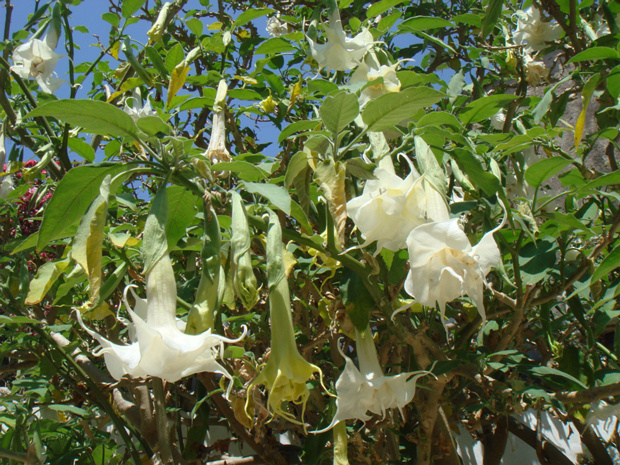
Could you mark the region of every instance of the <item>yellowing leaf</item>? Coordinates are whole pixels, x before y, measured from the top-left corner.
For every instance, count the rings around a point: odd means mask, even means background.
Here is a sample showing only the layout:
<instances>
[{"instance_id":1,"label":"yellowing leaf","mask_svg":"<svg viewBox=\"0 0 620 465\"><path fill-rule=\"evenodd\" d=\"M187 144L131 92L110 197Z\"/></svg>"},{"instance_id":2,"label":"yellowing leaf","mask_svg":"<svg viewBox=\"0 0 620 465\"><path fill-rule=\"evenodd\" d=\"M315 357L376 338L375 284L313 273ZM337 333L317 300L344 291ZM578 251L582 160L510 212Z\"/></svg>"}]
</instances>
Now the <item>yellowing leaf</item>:
<instances>
[{"instance_id":1,"label":"yellowing leaf","mask_svg":"<svg viewBox=\"0 0 620 465\"><path fill-rule=\"evenodd\" d=\"M183 86L185 82L190 68L185 61L183 61L177 65L172 72L168 89L167 95L166 106L168 107L171 101L178 92Z\"/></svg>"},{"instance_id":2,"label":"yellowing leaf","mask_svg":"<svg viewBox=\"0 0 620 465\"><path fill-rule=\"evenodd\" d=\"M99 298L99 293L102 282L102 271L101 267L102 255L102 247L107 214L109 189L111 178L108 174L104 180L100 189L100 195L94 200L86 214L82 219L75 237L71 253L71 257L83 268L88 277L90 294L92 303L96 302Z\"/></svg>"},{"instance_id":3,"label":"yellowing leaf","mask_svg":"<svg viewBox=\"0 0 620 465\"><path fill-rule=\"evenodd\" d=\"M242 39L246 38L250 36L250 32L246 29L241 29L236 32L236 34L237 36Z\"/></svg>"},{"instance_id":4,"label":"yellowing leaf","mask_svg":"<svg viewBox=\"0 0 620 465\"><path fill-rule=\"evenodd\" d=\"M208 30L221 30L223 26L223 23L221 22L214 22L207 27Z\"/></svg>"},{"instance_id":5,"label":"yellowing leaf","mask_svg":"<svg viewBox=\"0 0 620 465\"><path fill-rule=\"evenodd\" d=\"M582 91L582 110L578 117L575 127L574 138L575 149L577 149L583 136L587 110L593 93L599 82L600 78L600 74L595 74L585 84Z\"/></svg>"},{"instance_id":6,"label":"yellowing leaf","mask_svg":"<svg viewBox=\"0 0 620 465\"><path fill-rule=\"evenodd\" d=\"M113 316L114 315L106 301L102 301L99 305L92 309L87 304L79 308L79 311L89 319L99 321L104 319L109 316Z\"/></svg>"},{"instance_id":7,"label":"yellowing leaf","mask_svg":"<svg viewBox=\"0 0 620 465\"><path fill-rule=\"evenodd\" d=\"M130 233L109 233L108 237L114 246L118 248L123 248L127 246L130 247L137 245L140 241L138 238L132 237Z\"/></svg>"},{"instance_id":8,"label":"yellowing leaf","mask_svg":"<svg viewBox=\"0 0 620 465\"><path fill-rule=\"evenodd\" d=\"M349 465L347 450L347 437L346 424L343 420L334 425L333 432L334 441L333 442L334 456L333 465Z\"/></svg>"},{"instance_id":9,"label":"yellowing leaf","mask_svg":"<svg viewBox=\"0 0 620 465\"><path fill-rule=\"evenodd\" d=\"M30 282L28 294L25 301L25 305L33 305L41 302L58 278L65 270L69 265L70 261L68 258L63 260L54 262L49 262L40 267L35 278Z\"/></svg>"},{"instance_id":10,"label":"yellowing leaf","mask_svg":"<svg viewBox=\"0 0 620 465\"><path fill-rule=\"evenodd\" d=\"M248 76L235 75L234 78L235 79L243 81L245 83L249 84L254 85L258 84L258 81L255 79Z\"/></svg>"},{"instance_id":11,"label":"yellowing leaf","mask_svg":"<svg viewBox=\"0 0 620 465\"><path fill-rule=\"evenodd\" d=\"M302 89L302 82L301 80L296 83L293 86L291 90L290 98L290 102L286 113L290 112L290 111L297 101L301 93Z\"/></svg>"},{"instance_id":12,"label":"yellowing leaf","mask_svg":"<svg viewBox=\"0 0 620 465\"><path fill-rule=\"evenodd\" d=\"M115 59L118 60L118 57L120 49L121 43L120 41L116 41L109 50L110 55Z\"/></svg>"},{"instance_id":13,"label":"yellowing leaf","mask_svg":"<svg viewBox=\"0 0 620 465\"><path fill-rule=\"evenodd\" d=\"M271 95L268 96L268 97L260 102L260 106L265 113L273 113L277 105L276 104Z\"/></svg>"},{"instance_id":14,"label":"yellowing leaf","mask_svg":"<svg viewBox=\"0 0 620 465\"><path fill-rule=\"evenodd\" d=\"M345 180L346 168L344 164L339 162L337 163L330 160L318 163L314 175L315 180L319 183L321 189L327 201L329 210L332 216L340 245L344 247L344 232L346 224L347 215L346 210L346 203Z\"/></svg>"}]
</instances>

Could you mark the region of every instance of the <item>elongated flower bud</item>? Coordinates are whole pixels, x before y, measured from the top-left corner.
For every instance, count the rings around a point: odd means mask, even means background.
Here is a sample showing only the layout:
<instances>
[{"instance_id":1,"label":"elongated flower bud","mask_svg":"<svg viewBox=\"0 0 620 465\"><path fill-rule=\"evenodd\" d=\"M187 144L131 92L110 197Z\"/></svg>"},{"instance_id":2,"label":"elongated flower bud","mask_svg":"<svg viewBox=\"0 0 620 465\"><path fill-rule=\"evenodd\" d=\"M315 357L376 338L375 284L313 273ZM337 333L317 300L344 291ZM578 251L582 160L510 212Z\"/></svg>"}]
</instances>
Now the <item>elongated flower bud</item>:
<instances>
[{"instance_id":1,"label":"elongated flower bud","mask_svg":"<svg viewBox=\"0 0 620 465\"><path fill-rule=\"evenodd\" d=\"M219 224L214 210L205 210L205 215L204 226L205 230L204 243L201 254L202 262L202 272L197 291L194 305L190 311L188 317L186 331L187 334L199 334L209 329L213 330L216 317L216 313L219 307L218 291L220 280L221 258L220 251L221 241Z\"/></svg>"},{"instance_id":2,"label":"elongated flower bud","mask_svg":"<svg viewBox=\"0 0 620 465\"><path fill-rule=\"evenodd\" d=\"M253 271L250 250L251 239L250 235L249 226L241 197L238 193L233 192L232 197L233 206L232 209L232 236L231 243L233 259L233 286L236 294L248 311L256 304L258 298L257 281Z\"/></svg>"},{"instance_id":3,"label":"elongated flower bud","mask_svg":"<svg viewBox=\"0 0 620 465\"><path fill-rule=\"evenodd\" d=\"M167 2L163 4L156 21L151 28L147 33L149 40L149 44L153 44L161 41L165 28L168 22L168 18L170 14L170 10L173 3Z\"/></svg>"}]
</instances>

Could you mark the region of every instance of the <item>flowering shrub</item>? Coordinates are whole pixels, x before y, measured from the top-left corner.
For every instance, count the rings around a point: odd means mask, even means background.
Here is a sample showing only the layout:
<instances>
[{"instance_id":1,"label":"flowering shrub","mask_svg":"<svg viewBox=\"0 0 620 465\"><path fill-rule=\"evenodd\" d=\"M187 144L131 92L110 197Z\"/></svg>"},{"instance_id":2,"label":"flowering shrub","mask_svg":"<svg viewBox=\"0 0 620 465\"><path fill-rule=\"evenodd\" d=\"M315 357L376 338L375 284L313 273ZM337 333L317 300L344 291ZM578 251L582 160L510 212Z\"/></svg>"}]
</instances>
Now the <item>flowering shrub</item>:
<instances>
[{"instance_id":1,"label":"flowering shrub","mask_svg":"<svg viewBox=\"0 0 620 465\"><path fill-rule=\"evenodd\" d=\"M620 453L610 435L620 406L618 308L620 289L618 133L620 86L618 41L620 5L613 2L346 2L237 2L120 0L95 13L105 3L74 0L38 3L24 24L8 5L1 58L0 237L0 361L0 458L23 463L291 463L344 465L350 463L506 463L517 440L523 440L519 458L537 457L540 463L615 463ZM78 12L87 9L98 29L88 30Z\"/></svg>"}]
</instances>

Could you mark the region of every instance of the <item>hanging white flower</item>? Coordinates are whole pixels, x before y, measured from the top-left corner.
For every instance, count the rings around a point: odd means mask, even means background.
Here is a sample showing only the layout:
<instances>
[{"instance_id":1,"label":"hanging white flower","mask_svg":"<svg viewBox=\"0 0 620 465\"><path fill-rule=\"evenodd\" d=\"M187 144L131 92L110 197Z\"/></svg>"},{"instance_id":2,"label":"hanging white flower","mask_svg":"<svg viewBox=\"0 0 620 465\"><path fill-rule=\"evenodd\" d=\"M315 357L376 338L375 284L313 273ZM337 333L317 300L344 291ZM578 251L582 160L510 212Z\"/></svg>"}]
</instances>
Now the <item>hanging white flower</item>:
<instances>
[{"instance_id":1,"label":"hanging white flower","mask_svg":"<svg viewBox=\"0 0 620 465\"><path fill-rule=\"evenodd\" d=\"M365 240L364 246L377 240L377 254L383 248L395 251L406 247L406 240L411 230L424 223L431 221L443 221L450 218L445 200L411 165L411 172L404 180L395 174L383 168L377 168L374 172L375 180L368 180L364 187L362 195L354 198L347 202L347 214L354 222Z\"/></svg>"},{"instance_id":2,"label":"hanging white flower","mask_svg":"<svg viewBox=\"0 0 620 465\"><path fill-rule=\"evenodd\" d=\"M329 25L324 27L327 40L326 44L319 44L315 42L309 37L307 37L310 46L310 50L313 57L318 63L320 68L326 68L338 71L347 71L359 65L367 52L373 44L373 39L372 35L368 29L364 29L353 38L348 38L343 29L339 11L335 7L329 15Z\"/></svg>"},{"instance_id":3,"label":"hanging white flower","mask_svg":"<svg viewBox=\"0 0 620 465\"><path fill-rule=\"evenodd\" d=\"M562 33L561 27L554 21L543 21L539 9L535 7L531 7L526 10L521 10L516 13L517 21L517 28L513 35L514 40L516 44L526 46L526 50L535 51L542 50L558 39Z\"/></svg>"},{"instance_id":4,"label":"hanging white flower","mask_svg":"<svg viewBox=\"0 0 620 465\"><path fill-rule=\"evenodd\" d=\"M56 54L53 50L56 45L57 37L49 33L45 42L34 38L16 48L12 57L14 64L10 69L22 78L27 79L32 78L36 80L43 92L51 94L55 92L65 81L56 77L54 71L56 65L62 55Z\"/></svg>"},{"instance_id":5,"label":"hanging white flower","mask_svg":"<svg viewBox=\"0 0 620 465\"><path fill-rule=\"evenodd\" d=\"M586 416L585 422L585 426L597 429L599 433L614 431L620 416L620 404L609 404L603 400L601 400L592 403L590 410Z\"/></svg>"},{"instance_id":6,"label":"hanging white flower","mask_svg":"<svg viewBox=\"0 0 620 465\"><path fill-rule=\"evenodd\" d=\"M415 396L417 380L430 372L424 371L402 373L392 376L385 376L380 365L370 329L366 327L364 331L355 330L359 370L350 358L340 351L345 360L345 369L336 383L337 398L336 402L337 410L329 426L315 433L323 432L332 428L340 421L351 419L369 420L375 414L384 416L387 410L393 408L403 409Z\"/></svg>"},{"instance_id":7,"label":"hanging white flower","mask_svg":"<svg viewBox=\"0 0 620 465\"><path fill-rule=\"evenodd\" d=\"M1 177L0 178L0 199L2 199L6 200L8 196L14 189L14 185L11 176L3 176Z\"/></svg>"},{"instance_id":8,"label":"hanging white flower","mask_svg":"<svg viewBox=\"0 0 620 465\"><path fill-rule=\"evenodd\" d=\"M230 153L226 147L226 138L225 115L224 111L214 113L211 136L208 147L205 153L205 157L209 159L212 165L221 162L228 162L232 160Z\"/></svg>"},{"instance_id":9,"label":"hanging white flower","mask_svg":"<svg viewBox=\"0 0 620 465\"><path fill-rule=\"evenodd\" d=\"M268 33L271 37L278 37L282 35L286 34L290 32L288 24L284 23L279 20L279 13L277 16L273 16L269 18L267 22L266 29Z\"/></svg>"},{"instance_id":10,"label":"hanging white flower","mask_svg":"<svg viewBox=\"0 0 620 465\"><path fill-rule=\"evenodd\" d=\"M524 64L526 68L526 79L529 84L535 87L548 78L549 72L544 63L544 62L535 60L529 55L526 54L524 58Z\"/></svg>"},{"instance_id":11,"label":"hanging white flower","mask_svg":"<svg viewBox=\"0 0 620 465\"><path fill-rule=\"evenodd\" d=\"M406 240L409 252L410 269L405 282L405 291L422 305L433 307L438 303L441 313L441 318L444 325L445 304L459 297L468 295L476 307L483 320L487 319L483 302L483 290L485 278L491 268L499 266L501 259L500 253L493 237L494 230L485 234L478 244L472 247L467 236L459 226L457 217L447 221L424 224L413 230Z\"/></svg>"},{"instance_id":12,"label":"hanging white flower","mask_svg":"<svg viewBox=\"0 0 620 465\"><path fill-rule=\"evenodd\" d=\"M128 345L116 344L85 326L79 312L77 314L79 322L84 329L102 345L95 355L104 355L107 368L117 381L126 375L139 378L150 376L158 377L170 382L175 382L186 376L205 371L219 373L231 380L230 373L216 360L223 356L224 342L237 342L212 333L208 330L198 335L189 335L181 331L176 316L176 284L172 265L167 252L150 270L146 277L146 299L137 298L133 311L126 300L127 290L124 301L133 323L128 330L133 343Z\"/></svg>"},{"instance_id":13,"label":"hanging white flower","mask_svg":"<svg viewBox=\"0 0 620 465\"><path fill-rule=\"evenodd\" d=\"M0 199L7 199L8 196L14 189L12 178L9 174L4 176L0 176ZM0 124L0 174L4 174L5 172L6 151L5 146L5 142L4 129Z\"/></svg>"},{"instance_id":14,"label":"hanging white flower","mask_svg":"<svg viewBox=\"0 0 620 465\"><path fill-rule=\"evenodd\" d=\"M379 67L378 63L372 63L373 66L368 65L364 60L357 68L351 77L350 84L372 82L377 81L376 83L370 84L363 88L360 95L359 102L360 106L364 106L369 101L377 98L384 94L391 92L400 92L401 84L396 73L397 63L391 66L381 65Z\"/></svg>"},{"instance_id":15,"label":"hanging white flower","mask_svg":"<svg viewBox=\"0 0 620 465\"><path fill-rule=\"evenodd\" d=\"M503 128L506 118L506 114L504 110L502 109L501 108L498 112L491 117L491 126L496 130L501 131Z\"/></svg>"},{"instance_id":16,"label":"hanging white flower","mask_svg":"<svg viewBox=\"0 0 620 465\"><path fill-rule=\"evenodd\" d=\"M152 108L150 102L147 97L146 104L143 103L139 90L137 88L132 91L131 106L126 100L123 109L135 121L142 117L149 116L156 116L156 112Z\"/></svg>"}]
</instances>

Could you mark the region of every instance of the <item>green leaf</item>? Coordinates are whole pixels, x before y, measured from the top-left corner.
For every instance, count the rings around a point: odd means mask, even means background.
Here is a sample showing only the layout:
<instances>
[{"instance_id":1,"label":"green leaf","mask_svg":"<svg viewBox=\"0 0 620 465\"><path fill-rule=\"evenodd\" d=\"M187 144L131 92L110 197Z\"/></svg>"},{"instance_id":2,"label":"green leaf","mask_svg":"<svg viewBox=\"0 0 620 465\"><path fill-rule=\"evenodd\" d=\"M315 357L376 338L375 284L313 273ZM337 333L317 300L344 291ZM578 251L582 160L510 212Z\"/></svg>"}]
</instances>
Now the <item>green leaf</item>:
<instances>
[{"instance_id":1,"label":"green leaf","mask_svg":"<svg viewBox=\"0 0 620 465\"><path fill-rule=\"evenodd\" d=\"M168 216L168 209L167 190L164 182L156 194L152 201L150 210L144 227L143 244L142 252L144 261L144 267L143 274L146 276L157 262L161 258L167 253L168 248L166 234L166 228Z\"/></svg>"},{"instance_id":2,"label":"green leaf","mask_svg":"<svg viewBox=\"0 0 620 465\"><path fill-rule=\"evenodd\" d=\"M387 93L369 102L365 107L362 113L363 122L368 126L368 131L381 131L392 128L404 120L412 118L420 109L434 104L440 101L446 95L441 92L429 87L411 87L397 93Z\"/></svg>"},{"instance_id":3,"label":"green leaf","mask_svg":"<svg viewBox=\"0 0 620 465\"><path fill-rule=\"evenodd\" d=\"M232 29L242 26L257 18L273 13L276 10L269 8L250 8L244 12L239 15L232 25Z\"/></svg>"},{"instance_id":4,"label":"green leaf","mask_svg":"<svg viewBox=\"0 0 620 465\"><path fill-rule=\"evenodd\" d=\"M36 320L27 317L19 316L12 316L10 317L6 315L0 315L0 325L11 324L23 325L28 324L32 324L39 325L43 322Z\"/></svg>"},{"instance_id":5,"label":"green leaf","mask_svg":"<svg viewBox=\"0 0 620 465\"><path fill-rule=\"evenodd\" d=\"M591 181L584 187L587 188L595 188L608 185L613 185L620 184L620 171L614 171L603 175Z\"/></svg>"},{"instance_id":6,"label":"green leaf","mask_svg":"<svg viewBox=\"0 0 620 465\"><path fill-rule=\"evenodd\" d=\"M550 108L552 103L554 99L554 93L558 86L571 79L571 76L566 76L565 78L558 82L548 89L543 97L540 101L532 111L532 114L534 118L534 122L537 124L539 123Z\"/></svg>"},{"instance_id":7,"label":"green leaf","mask_svg":"<svg viewBox=\"0 0 620 465\"><path fill-rule=\"evenodd\" d=\"M473 154L468 151L460 149L455 149L453 152L458 165L464 173L466 173L473 182L473 184L482 189L487 196L493 196L501 187L498 178L491 173L484 169L481 163Z\"/></svg>"},{"instance_id":8,"label":"green leaf","mask_svg":"<svg viewBox=\"0 0 620 465\"><path fill-rule=\"evenodd\" d=\"M421 172L432 186L443 196L446 195L448 187L448 179L437 159L430 147L422 137L418 136L414 136L414 141L417 164Z\"/></svg>"},{"instance_id":9,"label":"green leaf","mask_svg":"<svg viewBox=\"0 0 620 465\"><path fill-rule=\"evenodd\" d=\"M431 35L419 30L413 30L412 32L417 35L444 48L449 52L454 55L458 55L458 52L451 46L446 43L441 39L437 37Z\"/></svg>"},{"instance_id":10,"label":"green leaf","mask_svg":"<svg viewBox=\"0 0 620 465\"><path fill-rule=\"evenodd\" d=\"M165 61L165 67L168 73L171 73L179 63L181 63L185 57L183 48L181 44L177 43L169 50L166 56Z\"/></svg>"},{"instance_id":11,"label":"green leaf","mask_svg":"<svg viewBox=\"0 0 620 465\"><path fill-rule=\"evenodd\" d=\"M94 162L95 158L95 152L93 148L89 144L82 140L78 138L74 137L69 137L67 141L68 148L74 152L82 157L86 160L90 162Z\"/></svg>"},{"instance_id":12,"label":"green leaf","mask_svg":"<svg viewBox=\"0 0 620 465\"><path fill-rule=\"evenodd\" d=\"M137 127L142 131L150 136L165 135L170 135L170 126L163 121L160 117L156 116L144 116L139 118L136 122Z\"/></svg>"},{"instance_id":13,"label":"green leaf","mask_svg":"<svg viewBox=\"0 0 620 465\"><path fill-rule=\"evenodd\" d=\"M359 105L357 97L351 93L342 91L334 95L327 96L320 108L320 115L327 130L334 134L338 134L359 115Z\"/></svg>"},{"instance_id":14,"label":"green leaf","mask_svg":"<svg viewBox=\"0 0 620 465\"><path fill-rule=\"evenodd\" d=\"M594 283L603 278L607 276L614 270L620 267L620 246L618 246L610 252L596 269L592 275L590 282Z\"/></svg>"},{"instance_id":15,"label":"green leaf","mask_svg":"<svg viewBox=\"0 0 620 465\"><path fill-rule=\"evenodd\" d=\"M568 61L567 64L585 61L594 61L608 59L619 59L620 55L616 49L608 47L604 47L592 47L585 50L577 54Z\"/></svg>"},{"instance_id":16,"label":"green leaf","mask_svg":"<svg viewBox=\"0 0 620 465\"><path fill-rule=\"evenodd\" d=\"M296 49L290 42L282 38L271 38L265 41L259 45L255 51L255 55L270 55L287 52L295 51Z\"/></svg>"},{"instance_id":17,"label":"green leaf","mask_svg":"<svg viewBox=\"0 0 620 465\"><path fill-rule=\"evenodd\" d=\"M366 11L366 16L368 19L373 18L377 16L382 14L391 8L402 3L404 3L408 0L382 0L372 4Z\"/></svg>"},{"instance_id":18,"label":"green leaf","mask_svg":"<svg viewBox=\"0 0 620 465\"><path fill-rule=\"evenodd\" d=\"M342 300L349 316L352 322L358 330L362 331L367 328L370 317L370 312L374 310L374 301L366 287L361 277L357 274L349 270L344 270L343 277L340 286L340 291L342 296Z\"/></svg>"},{"instance_id":19,"label":"green leaf","mask_svg":"<svg viewBox=\"0 0 620 465\"><path fill-rule=\"evenodd\" d=\"M529 372L536 376L543 378L551 376L557 376L571 381L582 388L587 389L588 387L580 381L574 377L569 374L554 368L549 367L545 366L538 366L530 369Z\"/></svg>"},{"instance_id":20,"label":"green leaf","mask_svg":"<svg viewBox=\"0 0 620 465\"><path fill-rule=\"evenodd\" d=\"M460 122L455 116L450 113L442 111L434 111L428 113L424 116L417 122L417 127L432 126L438 126L445 125L460 130L464 129L463 128Z\"/></svg>"},{"instance_id":21,"label":"green leaf","mask_svg":"<svg viewBox=\"0 0 620 465\"><path fill-rule=\"evenodd\" d=\"M198 37L202 35L204 27L202 22L200 19L196 18L191 18L186 20L186 24L193 34L194 34Z\"/></svg>"},{"instance_id":22,"label":"green leaf","mask_svg":"<svg viewBox=\"0 0 620 465\"><path fill-rule=\"evenodd\" d=\"M281 186L279 186L272 184L268 184L249 182L244 182L245 190L250 193L258 194L266 198L276 207L288 215L291 215L291 199L287 190Z\"/></svg>"},{"instance_id":23,"label":"green leaf","mask_svg":"<svg viewBox=\"0 0 620 465\"><path fill-rule=\"evenodd\" d=\"M239 160L237 161L217 163L211 167L212 171L231 171L237 173L240 179L247 181L260 181L265 179L270 176L266 171L255 165L246 161Z\"/></svg>"},{"instance_id":24,"label":"green leaf","mask_svg":"<svg viewBox=\"0 0 620 465\"><path fill-rule=\"evenodd\" d=\"M291 135L295 133L300 131L304 131L314 129L319 129L320 122L316 120L302 120L290 124L283 129L278 137L278 142L281 142Z\"/></svg>"},{"instance_id":25,"label":"green leaf","mask_svg":"<svg viewBox=\"0 0 620 465\"><path fill-rule=\"evenodd\" d=\"M63 122L83 128L85 132L115 137L128 137L138 140L138 129L132 118L128 114L111 104L102 101L65 99L49 102L36 108L24 117L46 116L53 117Z\"/></svg>"},{"instance_id":26,"label":"green leaf","mask_svg":"<svg viewBox=\"0 0 620 465\"><path fill-rule=\"evenodd\" d=\"M174 247L180 239L184 237L186 233L186 229L191 225L196 213L196 196L189 190L181 186L170 186L167 188L168 208L166 231L167 242L169 247Z\"/></svg>"},{"instance_id":27,"label":"green leaf","mask_svg":"<svg viewBox=\"0 0 620 465\"><path fill-rule=\"evenodd\" d=\"M525 179L528 184L537 189L543 182L557 174L572 163L572 161L561 157L553 157L551 158L544 159L535 163L528 168L525 173Z\"/></svg>"},{"instance_id":28,"label":"green leaf","mask_svg":"<svg viewBox=\"0 0 620 465\"><path fill-rule=\"evenodd\" d=\"M117 14L109 12L108 12L101 14L101 18L105 21L112 25L114 28L118 28L118 27L120 23L120 18Z\"/></svg>"},{"instance_id":29,"label":"green leaf","mask_svg":"<svg viewBox=\"0 0 620 465\"><path fill-rule=\"evenodd\" d=\"M212 108L214 104L216 92L214 88L204 88L203 93L204 97L199 97L191 98L186 101L180 105L179 109L182 111L194 109L199 108Z\"/></svg>"},{"instance_id":30,"label":"green leaf","mask_svg":"<svg viewBox=\"0 0 620 465\"><path fill-rule=\"evenodd\" d=\"M76 167L67 172L58 185L44 212L37 242L37 252L41 250L52 241L68 236L69 229L79 221L99 192L100 186L106 176L113 176L126 170L128 164L113 164L104 163L100 164L86 165Z\"/></svg>"},{"instance_id":31,"label":"green leaf","mask_svg":"<svg viewBox=\"0 0 620 465\"><path fill-rule=\"evenodd\" d=\"M345 161L347 171L356 177L361 179L372 180L376 179L376 176L373 174L376 167L376 163L367 163L360 158L354 158Z\"/></svg>"},{"instance_id":32,"label":"green leaf","mask_svg":"<svg viewBox=\"0 0 620 465\"><path fill-rule=\"evenodd\" d=\"M109 174L103 181L100 188L100 194L93 202L87 213L82 219L74 240L71 256L83 269L88 277L91 302L94 303L98 301L102 280L102 248L108 208L108 199L110 191L110 184L111 178Z\"/></svg>"},{"instance_id":33,"label":"green leaf","mask_svg":"<svg viewBox=\"0 0 620 465\"><path fill-rule=\"evenodd\" d=\"M72 405L66 404L50 404L46 407L53 411L68 412L80 416L84 417L89 415L89 412L81 408Z\"/></svg>"},{"instance_id":34,"label":"green leaf","mask_svg":"<svg viewBox=\"0 0 620 465\"><path fill-rule=\"evenodd\" d=\"M485 38L493 31L498 20L501 15L504 3L504 0L489 0L489 3L486 9L484 19L482 25L481 37Z\"/></svg>"},{"instance_id":35,"label":"green leaf","mask_svg":"<svg viewBox=\"0 0 620 465\"><path fill-rule=\"evenodd\" d=\"M517 96L511 95L491 95L475 100L463 108L459 115L462 122L466 124L476 123L489 118L495 114L496 114L499 109L505 107L510 102L518 98Z\"/></svg>"},{"instance_id":36,"label":"green leaf","mask_svg":"<svg viewBox=\"0 0 620 465\"><path fill-rule=\"evenodd\" d=\"M144 50L151 63L154 67L161 75L162 77L167 78L169 71L166 66L159 53L153 46L145 46Z\"/></svg>"},{"instance_id":37,"label":"green leaf","mask_svg":"<svg viewBox=\"0 0 620 465\"><path fill-rule=\"evenodd\" d=\"M548 236L534 242L530 242L523 246L519 252L519 262L524 284L534 284L546 278L549 274L553 272L556 261L556 254L558 250L557 242L552 237Z\"/></svg>"},{"instance_id":38,"label":"green leaf","mask_svg":"<svg viewBox=\"0 0 620 465\"><path fill-rule=\"evenodd\" d=\"M100 302L105 301L109 298L116 289L123 279L127 272L128 266L127 262L122 261L115 267L114 271L106 276L106 280L101 287L100 294Z\"/></svg>"},{"instance_id":39,"label":"green leaf","mask_svg":"<svg viewBox=\"0 0 620 465\"><path fill-rule=\"evenodd\" d=\"M123 0L121 11L123 18L129 18L141 8L145 1L146 0Z\"/></svg>"},{"instance_id":40,"label":"green leaf","mask_svg":"<svg viewBox=\"0 0 620 465\"><path fill-rule=\"evenodd\" d=\"M30 282L28 294L25 301L25 305L34 305L40 303L56 281L69 265L71 259L67 258L63 260L51 262L47 262L38 269L36 277Z\"/></svg>"},{"instance_id":41,"label":"green leaf","mask_svg":"<svg viewBox=\"0 0 620 465\"><path fill-rule=\"evenodd\" d=\"M447 27L454 27L454 25L449 21L445 19L437 17L421 16L416 16L405 21L401 23L398 27L402 30L409 32L410 31L424 31L432 29L442 28Z\"/></svg>"}]
</instances>

